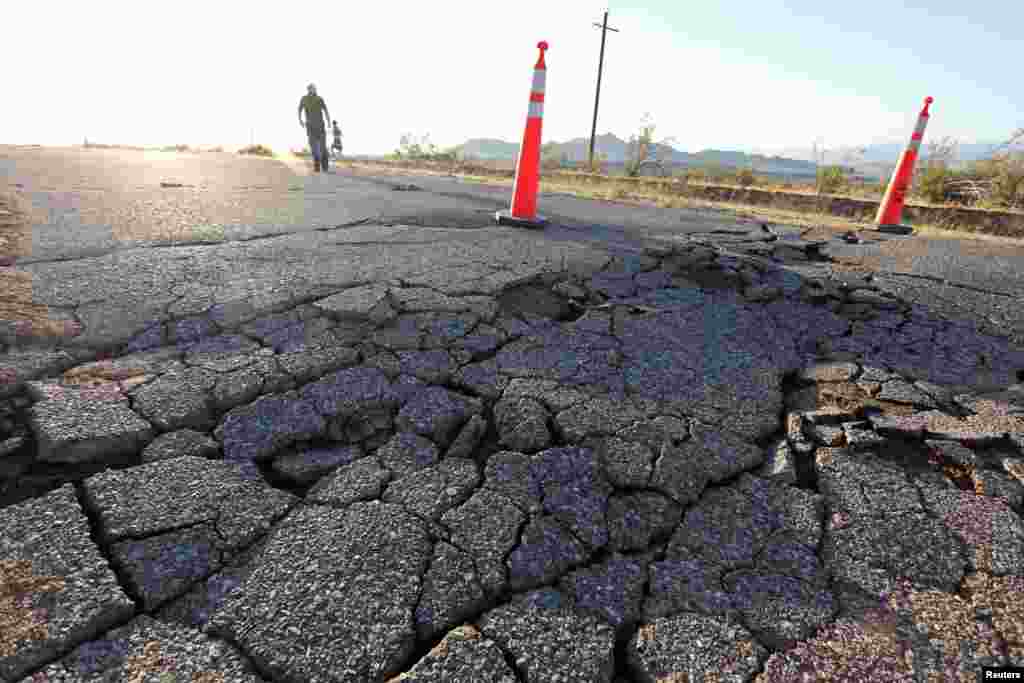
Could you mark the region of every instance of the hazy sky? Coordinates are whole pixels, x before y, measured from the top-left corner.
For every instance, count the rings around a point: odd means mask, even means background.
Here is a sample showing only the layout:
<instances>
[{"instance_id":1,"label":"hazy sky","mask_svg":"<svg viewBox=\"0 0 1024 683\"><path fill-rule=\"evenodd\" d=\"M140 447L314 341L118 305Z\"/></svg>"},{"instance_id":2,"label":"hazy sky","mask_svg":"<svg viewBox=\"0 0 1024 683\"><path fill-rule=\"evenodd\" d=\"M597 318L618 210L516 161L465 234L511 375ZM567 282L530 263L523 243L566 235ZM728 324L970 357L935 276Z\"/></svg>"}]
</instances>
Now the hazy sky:
<instances>
[{"instance_id":1,"label":"hazy sky","mask_svg":"<svg viewBox=\"0 0 1024 683\"><path fill-rule=\"evenodd\" d=\"M522 133L538 40L549 41L545 141L590 136L600 32L590 24L601 19L606 3L583 0L545 0L398 2L234 2L214 0L60 2L33 0L5 4L5 53L4 111L0 123L0 143L79 144L84 140L129 144L247 144L254 131L256 141L284 149L306 143L295 112L307 83L313 81L344 130L347 153L376 153L394 150L402 132L427 133L442 147L476 136L518 140ZM621 30L608 35L598 131L629 135L645 111L652 113L660 136L674 136L682 150L807 148L818 137L828 146L907 140L924 96L936 97L926 138L953 135L965 141L1002 139L1024 123L1024 94L1019 71L1024 55L1024 3L1014 0L896 2L892 0L699 2L612 2L610 24Z\"/></svg>"}]
</instances>

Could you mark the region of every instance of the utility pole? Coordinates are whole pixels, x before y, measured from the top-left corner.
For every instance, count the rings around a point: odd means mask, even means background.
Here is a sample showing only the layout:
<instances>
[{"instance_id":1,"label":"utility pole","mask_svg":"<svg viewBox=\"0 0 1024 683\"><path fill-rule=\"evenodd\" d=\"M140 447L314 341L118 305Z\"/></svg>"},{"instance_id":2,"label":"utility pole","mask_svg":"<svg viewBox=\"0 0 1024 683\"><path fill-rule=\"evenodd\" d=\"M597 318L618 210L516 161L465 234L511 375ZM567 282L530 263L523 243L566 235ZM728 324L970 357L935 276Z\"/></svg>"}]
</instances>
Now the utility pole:
<instances>
[{"instance_id":1,"label":"utility pole","mask_svg":"<svg viewBox=\"0 0 1024 683\"><path fill-rule=\"evenodd\" d=\"M617 32L619 30L608 26L608 12L605 10L602 24L593 23L594 26L602 29L602 33L597 81L592 129L589 150L589 169L594 169L594 153L596 132L597 118L603 67L603 60L607 30Z\"/></svg>"},{"instance_id":2,"label":"utility pole","mask_svg":"<svg viewBox=\"0 0 1024 683\"><path fill-rule=\"evenodd\" d=\"M823 137L818 137L813 144L813 152L815 168L815 195L820 194L821 167L824 165L825 150Z\"/></svg>"}]
</instances>

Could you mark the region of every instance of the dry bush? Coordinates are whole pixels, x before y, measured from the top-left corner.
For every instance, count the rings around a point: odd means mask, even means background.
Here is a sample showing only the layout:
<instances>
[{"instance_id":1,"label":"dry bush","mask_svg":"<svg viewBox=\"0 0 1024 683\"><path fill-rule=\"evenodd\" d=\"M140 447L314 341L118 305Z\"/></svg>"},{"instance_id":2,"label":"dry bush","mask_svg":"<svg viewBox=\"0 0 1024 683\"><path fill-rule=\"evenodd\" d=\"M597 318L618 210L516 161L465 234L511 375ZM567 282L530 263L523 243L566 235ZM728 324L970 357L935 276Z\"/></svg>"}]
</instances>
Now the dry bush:
<instances>
[{"instance_id":1,"label":"dry bush","mask_svg":"<svg viewBox=\"0 0 1024 683\"><path fill-rule=\"evenodd\" d=\"M275 155L271 148L259 144L244 147L237 152L243 155L250 155L272 157Z\"/></svg>"},{"instance_id":2,"label":"dry bush","mask_svg":"<svg viewBox=\"0 0 1024 683\"><path fill-rule=\"evenodd\" d=\"M757 181L757 179L752 168L742 168L737 170L735 179L738 185L745 187L749 187L755 185Z\"/></svg>"},{"instance_id":3,"label":"dry bush","mask_svg":"<svg viewBox=\"0 0 1024 683\"><path fill-rule=\"evenodd\" d=\"M987 160L976 162L972 170L972 175L989 182L991 190L987 198L991 205L1002 208L1024 209L1024 154L1019 153L1015 154L1008 153L995 156Z\"/></svg>"},{"instance_id":4,"label":"dry bush","mask_svg":"<svg viewBox=\"0 0 1024 683\"><path fill-rule=\"evenodd\" d=\"M846 186L847 182L846 175L842 167L833 165L821 168L818 173L818 184L819 192L826 194L833 194L838 192Z\"/></svg>"}]
</instances>

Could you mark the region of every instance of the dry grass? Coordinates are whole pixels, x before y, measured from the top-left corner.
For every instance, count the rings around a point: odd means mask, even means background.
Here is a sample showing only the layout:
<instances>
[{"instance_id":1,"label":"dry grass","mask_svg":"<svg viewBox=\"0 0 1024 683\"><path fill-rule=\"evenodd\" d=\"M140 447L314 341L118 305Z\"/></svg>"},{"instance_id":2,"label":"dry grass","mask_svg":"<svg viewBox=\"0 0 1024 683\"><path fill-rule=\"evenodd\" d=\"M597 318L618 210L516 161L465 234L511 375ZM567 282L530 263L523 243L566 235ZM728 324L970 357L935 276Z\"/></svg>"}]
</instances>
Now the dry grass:
<instances>
[{"instance_id":1,"label":"dry grass","mask_svg":"<svg viewBox=\"0 0 1024 683\"><path fill-rule=\"evenodd\" d=\"M32 214L30 207L12 191L0 187L0 266L4 265L5 258L23 256L30 253L31 245L31 234Z\"/></svg>"},{"instance_id":2,"label":"dry grass","mask_svg":"<svg viewBox=\"0 0 1024 683\"><path fill-rule=\"evenodd\" d=\"M51 319L48 306L33 301L31 275L10 266L10 259L31 254L31 225L46 219L14 193L5 191L0 187L0 321L12 321L19 324L18 336L46 337L64 336L74 332L68 328L68 321Z\"/></svg>"},{"instance_id":3,"label":"dry grass","mask_svg":"<svg viewBox=\"0 0 1024 683\"><path fill-rule=\"evenodd\" d=\"M59 334L64 323L50 320L48 306L33 302L31 275L9 268L0 268L0 321L17 321L37 332L42 330Z\"/></svg>"},{"instance_id":4,"label":"dry grass","mask_svg":"<svg viewBox=\"0 0 1024 683\"><path fill-rule=\"evenodd\" d=\"M45 610L32 608L34 596L44 593L54 593L63 590L65 583L63 578L58 576L41 576L33 574L31 561L0 560L0 658L10 657L16 653L18 644L30 640L44 640L50 636L45 621Z\"/></svg>"}]
</instances>

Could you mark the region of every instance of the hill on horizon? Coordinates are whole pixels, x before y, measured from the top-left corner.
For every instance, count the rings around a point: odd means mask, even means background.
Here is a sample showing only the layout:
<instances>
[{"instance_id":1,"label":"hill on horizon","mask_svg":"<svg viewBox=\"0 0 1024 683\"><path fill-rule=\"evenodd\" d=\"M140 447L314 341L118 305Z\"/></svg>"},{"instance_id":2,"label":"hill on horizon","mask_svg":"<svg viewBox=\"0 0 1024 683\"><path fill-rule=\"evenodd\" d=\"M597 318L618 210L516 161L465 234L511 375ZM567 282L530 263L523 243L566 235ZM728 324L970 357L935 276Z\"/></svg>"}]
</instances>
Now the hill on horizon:
<instances>
[{"instance_id":1,"label":"hill on horizon","mask_svg":"<svg viewBox=\"0 0 1024 683\"><path fill-rule=\"evenodd\" d=\"M816 167L812 148L787 148L771 154L734 150L706 149L696 153L685 152L666 145L652 145L654 154L665 160L670 166L680 168L696 168L719 167L725 169L752 168L759 174L799 178L816 176ZM840 165L851 169L866 179L887 179L905 148L905 143L877 143L862 146L848 146L825 150L822 161L823 165ZM517 160L519 144L493 138L473 138L454 148L462 158L484 160ZM578 137L566 141L545 143L545 152L557 155L572 165L584 164L588 159L590 138ZM596 136L595 153L604 157L610 166L623 166L629 158L629 142L611 133ZM957 144L953 166L962 166L968 163L989 158L1002 144L997 142L973 142ZM927 139L922 150L921 158L926 160L929 150ZM1024 153L1024 143L1013 146L1012 150Z\"/></svg>"},{"instance_id":2,"label":"hill on horizon","mask_svg":"<svg viewBox=\"0 0 1024 683\"><path fill-rule=\"evenodd\" d=\"M826 164L869 165L884 164L895 165L906 147L906 143L877 143L863 146L844 146L825 150L824 159ZM957 143L954 158L956 162L965 163L990 158L994 152L1002 148L1003 142L982 142ZM789 158L813 161L813 149L808 147L782 149L779 153ZM930 150L927 134L921 149L921 158L927 158ZM1024 151L1024 145L1015 145L1012 149L1016 151Z\"/></svg>"},{"instance_id":3,"label":"hill on horizon","mask_svg":"<svg viewBox=\"0 0 1024 683\"><path fill-rule=\"evenodd\" d=\"M726 168L745 168L752 167L758 172L772 175L815 176L815 163L805 160L745 153L741 151L704 150L695 154L679 150L667 145L654 144L650 152L676 168L718 166ZM463 159L496 160L516 160L520 144L492 138L473 138L456 147L457 154ZM624 165L629 159L629 142L611 133L596 136L595 143L595 155L603 155L609 165ZM545 152L556 154L571 164L585 163L589 157L590 138L580 137L561 142L545 142Z\"/></svg>"}]
</instances>

